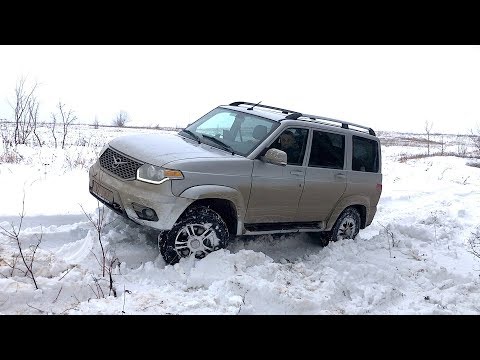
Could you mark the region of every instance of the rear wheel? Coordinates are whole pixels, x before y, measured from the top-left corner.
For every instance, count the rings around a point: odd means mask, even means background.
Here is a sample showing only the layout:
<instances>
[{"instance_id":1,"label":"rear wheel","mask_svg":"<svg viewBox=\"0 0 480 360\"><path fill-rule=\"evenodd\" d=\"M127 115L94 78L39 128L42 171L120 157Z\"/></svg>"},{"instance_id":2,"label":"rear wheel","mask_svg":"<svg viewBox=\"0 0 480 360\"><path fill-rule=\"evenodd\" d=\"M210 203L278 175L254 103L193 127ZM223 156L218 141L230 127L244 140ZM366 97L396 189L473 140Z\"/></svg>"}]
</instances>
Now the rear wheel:
<instances>
[{"instance_id":1,"label":"rear wheel","mask_svg":"<svg viewBox=\"0 0 480 360\"><path fill-rule=\"evenodd\" d=\"M225 247L229 237L228 229L224 221L218 213L204 206L197 206L190 209L184 214L180 218L170 231L159 234L158 240L160 251L165 261L169 264L174 264L182 257L194 256L198 259L204 258L205 256L214 251Z\"/></svg>"},{"instance_id":2,"label":"rear wheel","mask_svg":"<svg viewBox=\"0 0 480 360\"><path fill-rule=\"evenodd\" d=\"M331 241L336 241L346 239L354 239L357 235L360 229L360 216L359 211L351 207L344 210L339 217L331 231L329 233L329 237Z\"/></svg>"}]
</instances>

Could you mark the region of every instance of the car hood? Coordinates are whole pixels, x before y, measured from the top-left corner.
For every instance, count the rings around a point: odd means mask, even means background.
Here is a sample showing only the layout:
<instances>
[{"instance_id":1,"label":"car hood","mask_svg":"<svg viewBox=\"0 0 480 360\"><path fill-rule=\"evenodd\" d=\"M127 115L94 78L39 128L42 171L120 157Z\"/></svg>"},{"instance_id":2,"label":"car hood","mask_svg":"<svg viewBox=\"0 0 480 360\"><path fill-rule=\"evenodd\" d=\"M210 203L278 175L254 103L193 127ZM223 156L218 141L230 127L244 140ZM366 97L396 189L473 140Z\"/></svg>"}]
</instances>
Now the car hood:
<instances>
[{"instance_id":1,"label":"car hood","mask_svg":"<svg viewBox=\"0 0 480 360\"><path fill-rule=\"evenodd\" d=\"M161 166L172 161L194 158L207 158L232 157L231 153L226 152L220 149L204 144L199 144L195 140L184 138L176 134L140 134L138 135L132 135L122 136L114 139L109 142L109 146L137 160L159 166Z\"/></svg>"}]
</instances>

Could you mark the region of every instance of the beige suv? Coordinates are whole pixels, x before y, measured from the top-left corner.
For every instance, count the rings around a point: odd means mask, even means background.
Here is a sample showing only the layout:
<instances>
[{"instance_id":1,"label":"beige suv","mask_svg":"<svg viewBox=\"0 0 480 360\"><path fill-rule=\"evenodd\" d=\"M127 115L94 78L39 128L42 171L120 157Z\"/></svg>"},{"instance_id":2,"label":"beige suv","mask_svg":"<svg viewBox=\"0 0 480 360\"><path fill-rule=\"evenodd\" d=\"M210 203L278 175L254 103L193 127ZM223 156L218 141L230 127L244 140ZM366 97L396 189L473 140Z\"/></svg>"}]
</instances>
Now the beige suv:
<instances>
[{"instance_id":1,"label":"beige suv","mask_svg":"<svg viewBox=\"0 0 480 360\"><path fill-rule=\"evenodd\" d=\"M90 168L89 187L91 194L119 214L137 223L160 230L158 238L161 253L168 263L175 263L182 257L193 256L200 258L217 249L224 248L231 237L237 235L297 232L308 232L317 237L323 244L345 238L352 238L372 222L382 190L381 153L380 142L371 128L347 122L264 105L242 102L234 102L227 106L219 106L176 134L156 134L124 136L114 139L103 149L97 162Z\"/></svg>"}]
</instances>

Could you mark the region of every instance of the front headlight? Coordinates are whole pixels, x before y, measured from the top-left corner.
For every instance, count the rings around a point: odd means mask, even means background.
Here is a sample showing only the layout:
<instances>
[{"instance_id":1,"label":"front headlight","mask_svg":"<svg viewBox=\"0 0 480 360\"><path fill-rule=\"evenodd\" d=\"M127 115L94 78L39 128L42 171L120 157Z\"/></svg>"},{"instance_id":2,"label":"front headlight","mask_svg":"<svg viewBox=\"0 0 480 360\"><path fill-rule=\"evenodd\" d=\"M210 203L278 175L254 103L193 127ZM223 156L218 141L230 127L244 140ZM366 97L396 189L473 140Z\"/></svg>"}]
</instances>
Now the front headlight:
<instances>
[{"instance_id":1,"label":"front headlight","mask_svg":"<svg viewBox=\"0 0 480 360\"><path fill-rule=\"evenodd\" d=\"M182 172L180 170L166 169L156 166L148 164L143 164L137 171L137 179L145 182L155 184L159 184L169 179L184 179Z\"/></svg>"}]
</instances>

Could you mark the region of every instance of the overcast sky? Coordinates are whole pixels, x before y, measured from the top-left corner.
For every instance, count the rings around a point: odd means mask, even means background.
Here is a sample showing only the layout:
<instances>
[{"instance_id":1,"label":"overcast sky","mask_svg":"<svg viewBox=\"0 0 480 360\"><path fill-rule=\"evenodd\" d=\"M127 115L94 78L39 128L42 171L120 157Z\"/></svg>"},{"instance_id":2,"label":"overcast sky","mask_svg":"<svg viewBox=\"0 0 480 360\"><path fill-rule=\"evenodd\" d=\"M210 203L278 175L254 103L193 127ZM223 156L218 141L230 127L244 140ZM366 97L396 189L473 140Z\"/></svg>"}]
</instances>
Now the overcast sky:
<instances>
[{"instance_id":1,"label":"overcast sky","mask_svg":"<svg viewBox=\"0 0 480 360\"><path fill-rule=\"evenodd\" d=\"M432 132L466 133L480 124L480 46L274 46L270 45L188 46L184 45L120 46L101 45L91 46L10 46L0 45L0 118L11 118L13 113L7 101L12 102L16 82L23 74L31 83L36 81L40 84L37 94L40 101L40 118L47 121L59 100L74 110L81 123L92 123L96 116L101 123L110 124L116 113L122 110L127 112L133 125L185 126L216 106L240 100L287 108L306 113L336 118L369 126L377 130L393 130L423 133L426 121L433 122Z\"/></svg>"}]
</instances>

